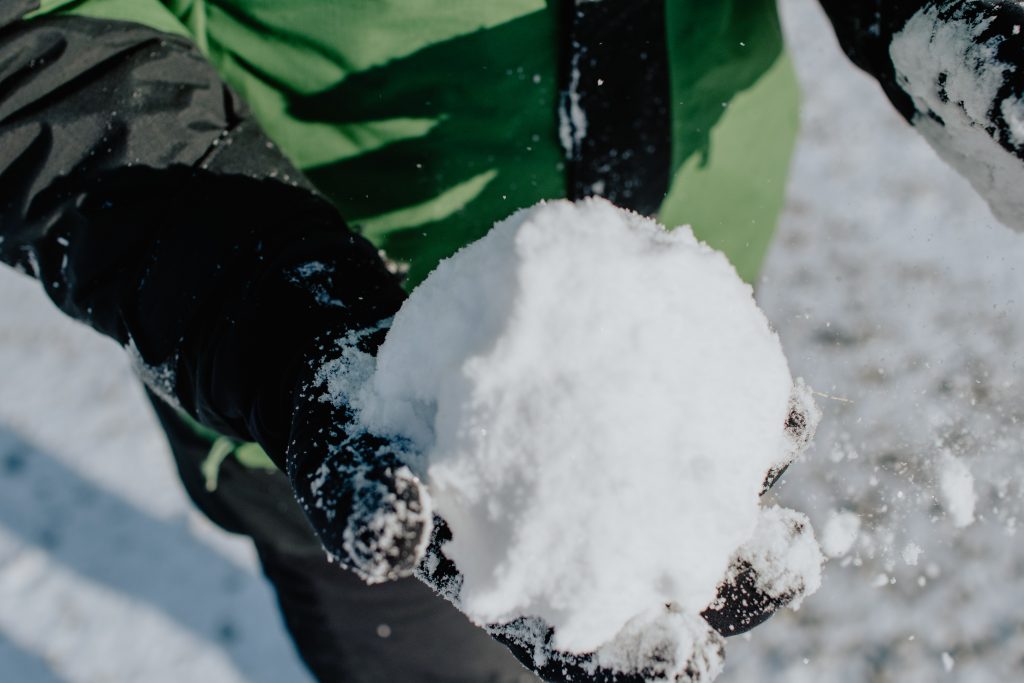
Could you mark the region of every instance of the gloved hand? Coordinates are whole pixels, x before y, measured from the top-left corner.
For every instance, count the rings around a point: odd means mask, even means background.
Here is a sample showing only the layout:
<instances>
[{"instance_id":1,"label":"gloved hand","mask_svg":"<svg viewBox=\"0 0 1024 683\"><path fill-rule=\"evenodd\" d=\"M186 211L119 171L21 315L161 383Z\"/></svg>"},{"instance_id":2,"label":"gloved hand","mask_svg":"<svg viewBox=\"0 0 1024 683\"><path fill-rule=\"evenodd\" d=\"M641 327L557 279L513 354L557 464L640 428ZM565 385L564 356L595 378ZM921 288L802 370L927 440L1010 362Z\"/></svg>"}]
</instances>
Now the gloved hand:
<instances>
[{"instance_id":1,"label":"gloved hand","mask_svg":"<svg viewBox=\"0 0 1024 683\"><path fill-rule=\"evenodd\" d=\"M286 458L290 476L302 506L332 558L371 584L411 575L424 554L434 526L426 488L403 460L403 445L366 433L354 425L345 385L354 386L366 376L359 364L369 364L386 331L382 326L348 334L336 339L325 338L307 363L307 379L297 394Z\"/></svg>"}]
</instances>

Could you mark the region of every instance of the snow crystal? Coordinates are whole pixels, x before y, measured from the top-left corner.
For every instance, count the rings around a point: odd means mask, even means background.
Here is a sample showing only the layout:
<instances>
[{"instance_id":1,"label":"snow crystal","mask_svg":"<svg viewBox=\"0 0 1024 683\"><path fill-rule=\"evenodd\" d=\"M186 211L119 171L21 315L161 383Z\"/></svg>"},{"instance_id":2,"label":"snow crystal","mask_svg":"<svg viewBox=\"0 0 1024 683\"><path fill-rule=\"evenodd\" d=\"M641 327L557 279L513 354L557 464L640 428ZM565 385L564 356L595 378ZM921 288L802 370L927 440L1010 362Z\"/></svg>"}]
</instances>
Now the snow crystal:
<instances>
[{"instance_id":1,"label":"snow crystal","mask_svg":"<svg viewBox=\"0 0 1024 683\"><path fill-rule=\"evenodd\" d=\"M693 647L692 621L712 600L739 548L777 590L815 589L821 560L806 520L782 509L761 510L758 497L766 475L807 439L786 432L792 408L809 402L806 391L791 399L795 387L778 339L725 256L696 241L688 227L669 232L654 222L597 199L577 203L553 202L519 212L444 263L408 298L379 351L376 373L357 401L360 419L369 430L410 440L425 457L413 466L425 473L436 511L447 521L454 539L443 548L464 574L459 605L478 624L504 623L529 614L555 626L555 646L572 652L619 653L637 619L671 630L679 648ZM814 414L797 420L811 429ZM784 531L757 537L757 529Z\"/></svg>"},{"instance_id":2,"label":"snow crystal","mask_svg":"<svg viewBox=\"0 0 1024 683\"><path fill-rule=\"evenodd\" d=\"M848 511L833 511L825 524L822 537L821 546L826 555L834 558L843 556L849 552L857 538L860 528L860 519L855 513Z\"/></svg>"},{"instance_id":3,"label":"snow crystal","mask_svg":"<svg viewBox=\"0 0 1024 683\"><path fill-rule=\"evenodd\" d=\"M962 528L967 526L974 522L974 511L977 497L974 488L974 479L966 464L961 460L949 454L944 454L940 463L939 484L945 507L951 516L955 526Z\"/></svg>"},{"instance_id":4,"label":"snow crystal","mask_svg":"<svg viewBox=\"0 0 1024 683\"><path fill-rule=\"evenodd\" d=\"M912 98L917 112L913 121L915 127L943 159L963 174L988 202L993 213L1000 221L1017 230L1024 230L1024 195L1018 191L1024 181L1024 163L992 137L999 128L993 118L998 112L1006 122L1013 144L1020 150L1024 140L1024 105L1014 95L999 101L999 92L1007 73L1015 71L1017 67L997 60L997 50L1004 37L994 36L982 42L980 38L991 25L992 18L969 13L968 8L959 9L952 17L943 16L940 8L929 4L917 12L893 39L890 52L899 85Z\"/></svg>"}]
</instances>

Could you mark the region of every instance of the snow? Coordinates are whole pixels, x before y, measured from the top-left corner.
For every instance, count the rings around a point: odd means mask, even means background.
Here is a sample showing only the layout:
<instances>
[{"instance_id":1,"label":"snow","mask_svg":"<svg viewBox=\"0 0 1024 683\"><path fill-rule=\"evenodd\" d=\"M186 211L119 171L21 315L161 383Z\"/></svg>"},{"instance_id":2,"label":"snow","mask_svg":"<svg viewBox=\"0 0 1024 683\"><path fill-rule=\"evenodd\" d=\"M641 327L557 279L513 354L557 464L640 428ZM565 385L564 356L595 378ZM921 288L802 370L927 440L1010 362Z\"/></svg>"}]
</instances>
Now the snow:
<instances>
[{"instance_id":1,"label":"snow","mask_svg":"<svg viewBox=\"0 0 1024 683\"><path fill-rule=\"evenodd\" d=\"M821 544L822 549L827 556L834 558L840 557L848 553L855 542L860 529L860 519L856 514L848 511L833 511L829 517L824 527Z\"/></svg>"},{"instance_id":2,"label":"snow","mask_svg":"<svg viewBox=\"0 0 1024 683\"><path fill-rule=\"evenodd\" d=\"M915 543L911 542L904 547L902 552L902 556L905 563L910 566L916 566L922 553L921 547Z\"/></svg>"},{"instance_id":3,"label":"snow","mask_svg":"<svg viewBox=\"0 0 1024 683\"><path fill-rule=\"evenodd\" d=\"M758 291L759 302L782 337L792 370L838 401L819 397L825 415L812 451L788 471L772 497L805 511L826 541L828 520L836 509L858 515L862 527L851 552L827 566L822 588L796 612L783 611L746 637L729 640L729 661L718 683L862 683L866 681L1002 683L1019 679L1024 649L1019 633L1024 587L1019 578L1024 549L1014 533L1024 515L1020 388L1024 379L1024 268L1024 241L998 223L982 201L892 109L875 82L848 64L815 0L782 0L783 19L804 91L803 126L783 218ZM18 683L173 681L296 683L311 680L296 659L250 548L205 523L188 505L152 416L148 413L122 349L62 317L29 279L0 267L0 508L0 673ZM935 506L938 492L937 438L968 463L975 481L975 523L957 531ZM917 566L906 565L901 553L911 541L924 551ZM872 588L873 579L884 572L886 587Z\"/></svg>"},{"instance_id":4,"label":"snow","mask_svg":"<svg viewBox=\"0 0 1024 683\"><path fill-rule=\"evenodd\" d=\"M998 130L993 118L997 113L1007 121L1013 143L1019 150L1024 142L1024 106L1018 97L1011 95L1000 100L1000 88L1008 73L1016 70L1016 66L997 59L997 49L1005 37L996 35L979 42L994 21L967 4L951 15L934 4L927 4L918 11L894 38L890 50L898 82L914 101L916 111L914 125L944 159L963 174L989 203L995 216L1013 228L1024 231L1024 196L1017 190L1024 182L1024 166L1016 156L998 143L991 131Z\"/></svg>"},{"instance_id":5,"label":"snow","mask_svg":"<svg viewBox=\"0 0 1024 683\"><path fill-rule=\"evenodd\" d=\"M600 199L552 202L519 212L439 266L405 303L379 352L377 371L355 403L367 430L411 440L436 509L454 533L445 550L464 574L459 605L478 624L508 623L521 616L538 616L555 628L555 646L584 654L612 641L631 619L665 605L693 619L712 602L736 552L757 567L770 595L798 595L818 588L821 557L806 517L778 508L761 509L758 498L768 473L794 458L809 439L816 417L807 389L796 390L776 335L726 257L697 242L687 227L670 231ZM794 406L802 409L799 427L789 434L785 424Z\"/></svg>"},{"instance_id":6,"label":"snow","mask_svg":"<svg viewBox=\"0 0 1024 683\"><path fill-rule=\"evenodd\" d=\"M974 511L977 498L974 489L974 479L967 465L961 460L949 454L943 454L939 484L944 504L957 528L967 527L974 522Z\"/></svg>"}]
</instances>

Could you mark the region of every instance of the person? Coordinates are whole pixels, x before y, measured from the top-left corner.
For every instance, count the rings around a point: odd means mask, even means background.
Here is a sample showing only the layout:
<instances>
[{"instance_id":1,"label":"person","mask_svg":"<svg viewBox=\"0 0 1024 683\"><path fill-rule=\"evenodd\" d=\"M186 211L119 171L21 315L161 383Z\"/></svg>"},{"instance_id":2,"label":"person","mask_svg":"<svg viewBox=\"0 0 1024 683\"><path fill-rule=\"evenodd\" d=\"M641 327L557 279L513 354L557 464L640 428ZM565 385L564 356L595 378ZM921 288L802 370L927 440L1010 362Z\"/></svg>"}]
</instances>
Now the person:
<instances>
[{"instance_id":1,"label":"person","mask_svg":"<svg viewBox=\"0 0 1024 683\"><path fill-rule=\"evenodd\" d=\"M669 224L690 223L699 237L726 252L744 278L754 281L783 201L786 171L797 128L797 89L772 0L507 0L503 2L296 0L3 0L0 11L0 259L36 278L61 310L119 342L133 358L167 436L183 483L196 505L220 527L252 538L302 657L320 681L533 681L506 650L413 578L426 542L441 543L445 528L427 514L422 486L382 438L345 434L349 414L317 400L317 371L337 353L335 340L350 338L372 353L405 297L436 264L517 208L550 198L598 195ZM1024 12L1016 3L993 1L821 0L848 55L876 79L898 110L979 189L1005 223L1019 223L1017 184L1024 148L1020 60ZM750 577L723 587L721 605L704 616L723 635L739 632L765 619L784 598L758 593ZM540 654L504 638L512 653L546 680L573 679L594 663L551 648L549 637ZM631 673L596 671L593 680L635 680L656 675L664 663L652 654ZM458 574L450 565L428 577L437 587ZM323 549L348 569L327 562Z\"/></svg>"}]
</instances>

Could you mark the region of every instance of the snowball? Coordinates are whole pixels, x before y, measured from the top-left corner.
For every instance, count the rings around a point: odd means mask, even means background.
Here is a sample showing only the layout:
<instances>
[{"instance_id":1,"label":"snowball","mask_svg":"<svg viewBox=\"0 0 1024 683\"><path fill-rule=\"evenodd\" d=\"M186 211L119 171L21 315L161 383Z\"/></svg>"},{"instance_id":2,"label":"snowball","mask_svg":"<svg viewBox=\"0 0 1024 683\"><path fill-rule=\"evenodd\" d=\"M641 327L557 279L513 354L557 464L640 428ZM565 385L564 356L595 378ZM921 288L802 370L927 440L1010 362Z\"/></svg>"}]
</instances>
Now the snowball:
<instances>
[{"instance_id":1,"label":"snowball","mask_svg":"<svg viewBox=\"0 0 1024 683\"><path fill-rule=\"evenodd\" d=\"M638 637L628 625L652 611L680 616L655 620L661 630L670 629L681 652L693 647L693 620L713 600L737 550L751 542L763 516L758 497L767 474L791 458L805 435L787 433L786 423L812 426L816 414L790 419L791 410L808 404L807 391L790 400L795 387L779 342L745 285L723 255L696 241L688 227L671 231L601 200L551 202L519 212L439 266L403 306L378 354L377 372L353 402L365 427L377 433L404 437L422 457L411 465L425 478L436 509L454 534L444 551L465 575L458 598L461 609L479 624L501 624L523 616L538 616L554 627L557 648L619 658ZM783 548L762 549L766 567L791 556ZM799 570L782 563L772 578L792 580ZM803 565L811 554L804 535Z\"/></svg>"},{"instance_id":2,"label":"snowball","mask_svg":"<svg viewBox=\"0 0 1024 683\"><path fill-rule=\"evenodd\" d=\"M949 454L944 454L940 463L939 483L944 505L951 516L955 526L961 528L970 525L974 520L974 511L977 497L974 488L974 479L966 464L962 461Z\"/></svg>"},{"instance_id":3,"label":"snowball","mask_svg":"<svg viewBox=\"0 0 1024 683\"><path fill-rule=\"evenodd\" d=\"M850 550L857 538L860 528L860 519L855 513L847 511L838 512L834 511L826 522L823 532L821 546L827 556L835 558L843 556Z\"/></svg>"}]
</instances>

